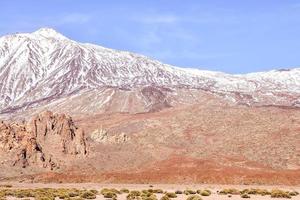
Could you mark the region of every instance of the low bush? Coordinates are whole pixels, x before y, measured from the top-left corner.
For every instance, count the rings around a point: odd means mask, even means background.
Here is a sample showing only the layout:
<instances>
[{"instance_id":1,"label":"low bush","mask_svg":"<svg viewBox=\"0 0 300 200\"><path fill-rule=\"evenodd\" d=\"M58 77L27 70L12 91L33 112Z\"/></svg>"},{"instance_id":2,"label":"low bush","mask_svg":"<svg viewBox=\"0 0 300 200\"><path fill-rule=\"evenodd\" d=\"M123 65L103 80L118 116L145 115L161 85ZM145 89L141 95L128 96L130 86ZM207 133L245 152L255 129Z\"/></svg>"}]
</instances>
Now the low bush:
<instances>
[{"instance_id":1,"label":"low bush","mask_svg":"<svg viewBox=\"0 0 300 200\"><path fill-rule=\"evenodd\" d=\"M167 196L170 198L177 198L177 195L173 192L167 192L166 195Z\"/></svg>"},{"instance_id":2,"label":"low bush","mask_svg":"<svg viewBox=\"0 0 300 200\"><path fill-rule=\"evenodd\" d=\"M258 195L262 195L263 196L272 194L267 190L263 189L256 189L250 188L252 189L245 189L240 192L242 194Z\"/></svg>"},{"instance_id":3,"label":"low bush","mask_svg":"<svg viewBox=\"0 0 300 200\"><path fill-rule=\"evenodd\" d=\"M249 198L251 197L247 194L241 194L241 198Z\"/></svg>"},{"instance_id":4,"label":"low bush","mask_svg":"<svg viewBox=\"0 0 300 200\"><path fill-rule=\"evenodd\" d=\"M119 191L122 193L129 193L129 190L125 188L123 188Z\"/></svg>"},{"instance_id":5,"label":"low bush","mask_svg":"<svg viewBox=\"0 0 300 200\"><path fill-rule=\"evenodd\" d=\"M163 190L161 189L153 189L152 191L153 193L162 194L163 192Z\"/></svg>"},{"instance_id":6,"label":"low bush","mask_svg":"<svg viewBox=\"0 0 300 200\"><path fill-rule=\"evenodd\" d=\"M39 196L35 197L35 200L55 200L55 198L46 196Z\"/></svg>"},{"instance_id":7,"label":"low bush","mask_svg":"<svg viewBox=\"0 0 300 200\"><path fill-rule=\"evenodd\" d=\"M103 194L103 197L106 198L117 198L117 194L112 192L107 192Z\"/></svg>"},{"instance_id":8,"label":"low bush","mask_svg":"<svg viewBox=\"0 0 300 200\"><path fill-rule=\"evenodd\" d=\"M129 194L136 196L140 196L141 194L141 192L139 191L133 190L132 192L131 190Z\"/></svg>"},{"instance_id":9,"label":"low bush","mask_svg":"<svg viewBox=\"0 0 300 200\"><path fill-rule=\"evenodd\" d=\"M271 193L271 197L274 198L291 198L291 194L290 196L289 192L281 190L275 189L277 190L272 190Z\"/></svg>"},{"instance_id":10,"label":"low bush","mask_svg":"<svg viewBox=\"0 0 300 200\"><path fill-rule=\"evenodd\" d=\"M76 198L72 198L72 200L85 200L81 197L74 197Z\"/></svg>"},{"instance_id":11,"label":"low bush","mask_svg":"<svg viewBox=\"0 0 300 200\"><path fill-rule=\"evenodd\" d=\"M77 197L81 194L77 191L70 191L68 194L69 197Z\"/></svg>"},{"instance_id":12,"label":"low bush","mask_svg":"<svg viewBox=\"0 0 300 200\"><path fill-rule=\"evenodd\" d=\"M95 194L98 194L98 191L93 189L89 191L93 193Z\"/></svg>"},{"instance_id":13,"label":"low bush","mask_svg":"<svg viewBox=\"0 0 300 200\"><path fill-rule=\"evenodd\" d=\"M296 196L300 194L296 191L291 191L293 192L289 192L290 197L291 196Z\"/></svg>"},{"instance_id":14,"label":"low bush","mask_svg":"<svg viewBox=\"0 0 300 200\"><path fill-rule=\"evenodd\" d=\"M175 194L182 194L184 193L180 190L177 190L176 189Z\"/></svg>"},{"instance_id":15,"label":"low bush","mask_svg":"<svg viewBox=\"0 0 300 200\"><path fill-rule=\"evenodd\" d=\"M141 197L151 197L149 196L153 195L155 194L145 191L143 193L142 191Z\"/></svg>"},{"instance_id":16,"label":"low bush","mask_svg":"<svg viewBox=\"0 0 300 200\"><path fill-rule=\"evenodd\" d=\"M209 190L205 190L201 191L200 195L201 193L201 196L210 196L211 195L211 191Z\"/></svg>"},{"instance_id":17,"label":"low bush","mask_svg":"<svg viewBox=\"0 0 300 200\"><path fill-rule=\"evenodd\" d=\"M188 196L187 200L202 200L202 198L198 195L192 195Z\"/></svg>"},{"instance_id":18,"label":"low bush","mask_svg":"<svg viewBox=\"0 0 300 200\"><path fill-rule=\"evenodd\" d=\"M118 190L114 188L104 188L99 192L103 195L104 193L111 192L116 194L120 194L122 193Z\"/></svg>"},{"instance_id":19,"label":"low bush","mask_svg":"<svg viewBox=\"0 0 300 200\"><path fill-rule=\"evenodd\" d=\"M171 199L167 196L166 195L162 196L160 200L169 200Z\"/></svg>"},{"instance_id":20,"label":"low bush","mask_svg":"<svg viewBox=\"0 0 300 200\"><path fill-rule=\"evenodd\" d=\"M0 188L12 188L13 186L9 184L2 184L4 185L0 185Z\"/></svg>"},{"instance_id":21,"label":"low bush","mask_svg":"<svg viewBox=\"0 0 300 200\"><path fill-rule=\"evenodd\" d=\"M157 199L156 195L155 195L151 193L147 193L149 194L144 194L140 197L142 197L142 200L157 200Z\"/></svg>"},{"instance_id":22,"label":"low bush","mask_svg":"<svg viewBox=\"0 0 300 200\"><path fill-rule=\"evenodd\" d=\"M96 194L91 191L86 191L82 193L81 196L82 198L87 199L96 199Z\"/></svg>"},{"instance_id":23,"label":"low bush","mask_svg":"<svg viewBox=\"0 0 300 200\"><path fill-rule=\"evenodd\" d=\"M196 191L195 191L188 189L183 191L185 192L184 193L185 195L196 194Z\"/></svg>"},{"instance_id":24,"label":"low bush","mask_svg":"<svg viewBox=\"0 0 300 200\"><path fill-rule=\"evenodd\" d=\"M224 189L218 192L220 193L217 194L226 195L230 194L233 195L239 195L240 193L240 191L236 189L232 188L228 188L230 189Z\"/></svg>"},{"instance_id":25,"label":"low bush","mask_svg":"<svg viewBox=\"0 0 300 200\"><path fill-rule=\"evenodd\" d=\"M128 199L126 200L141 200L141 196L140 198L141 195L141 192L139 191L130 191L126 198Z\"/></svg>"}]
</instances>

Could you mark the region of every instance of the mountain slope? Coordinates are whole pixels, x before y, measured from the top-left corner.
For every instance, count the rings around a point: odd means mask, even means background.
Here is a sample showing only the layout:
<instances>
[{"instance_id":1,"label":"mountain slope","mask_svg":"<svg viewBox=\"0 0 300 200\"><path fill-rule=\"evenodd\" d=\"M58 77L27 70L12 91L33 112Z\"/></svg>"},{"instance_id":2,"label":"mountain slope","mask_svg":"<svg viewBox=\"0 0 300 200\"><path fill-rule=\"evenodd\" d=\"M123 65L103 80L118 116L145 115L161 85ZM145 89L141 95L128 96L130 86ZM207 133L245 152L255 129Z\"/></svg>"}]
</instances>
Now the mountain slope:
<instances>
[{"instance_id":1,"label":"mountain slope","mask_svg":"<svg viewBox=\"0 0 300 200\"><path fill-rule=\"evenodd\" d=\"M233 183L246 184L250 183L287 184L299 184L300 178L300 132L300 69L279 70L241 75L232 75L223 73L173 67L137 54L113 50L89 44L77 43L51 29L41 29L33 33L8 35L0 38L0 118L12 118L4 122L0 122L0 140L1 168L0 179L11 177L17 180L44 181L94 181L143 183L150 182L164 183L168 182L207 183ZM30 116L47 109L60 113L72 114L73 118L63 114L44 112L28 120Z\"/></svg>"},{"instance_id":2,"label":"mountain slope","mask_svg":"<svg viewBox=\"0 0 300 200\"><path fill-rule=\"evenodd\" d=\"M64 106L69 104L69 98L81 99L89 96L84 105L76 105L79 113L92 111L97 112L147 112L179 104L193 103L197 102L197 98L206 92L225 99L232 103L251 105L261 105L300 106L300 69L282 70L242 75L231 75L223 73L173 67L137 54L109 49L94 45L78 43L69 39L52 29L44 28L32 33L8 35L0 38L0 113L10 113L46 106L50 108L60 105ZM127 102L134 102L138 109L129 108L133 104ZM125 105L111 105L116 104L123 104L125 101Z\"/></svg>"}]
</instances>

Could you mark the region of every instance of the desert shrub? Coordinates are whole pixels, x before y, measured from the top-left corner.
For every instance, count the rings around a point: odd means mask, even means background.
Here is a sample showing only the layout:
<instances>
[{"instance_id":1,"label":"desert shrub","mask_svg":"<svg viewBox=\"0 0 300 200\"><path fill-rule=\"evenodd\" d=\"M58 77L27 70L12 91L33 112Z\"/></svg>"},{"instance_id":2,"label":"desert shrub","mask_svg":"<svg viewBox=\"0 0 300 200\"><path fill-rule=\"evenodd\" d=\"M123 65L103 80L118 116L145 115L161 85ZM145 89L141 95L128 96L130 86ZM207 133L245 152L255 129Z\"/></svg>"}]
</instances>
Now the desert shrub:
<instances>
[{"instance_id":1,"label":"desert shrub","mask_svg":"<svg viewBox=\"0 0 300 200\"><path fill-rule=\"evenodd\" d=\"M241 198L250 198L250 196L249 195L245 193L246 194L241 194Z\"/></svg>"},{"instance_id":2,"label":"desert shrub","mask_svg":"<svg viewBox=\"0 0 300 200\"><path fill-rule=\"evenodd\" d=\"M211 191L206 189L206 190L201 191L200 195L201 193L201 196L210 196L211 195Z\"/></svg>"},{"instance_id":3,"label":"desert shrub","mask_svg":"<svg viewBox=\"0 0 300 200\"><path fill-rule=\"evenodd\" d=\"M9 184L2 184L4 185L0 185L0 188L12 188L13 186Z\"/></svg>"},{"instance_id":4,"label":"desert shrub","mask_svg":"<svg viewBox=\"0 0 300 200\"><path fill-rule=\"evenodd\" d=\"M140 196L141 194L141 192L140 191L132 190L134 191L130 191L130 195L131 194L135 196Z\"/></svg>"},{"instance_id":5,"label":"desert shrub","mask_svg":"<svg viewBox=\"0 0 300 200\"><path fill-rule=\"evenodd\" d=\"M290 194L289 193L289 192L281 190L275 189L277 190L272 190L271 193L271 197L274 198L291 198Z\"/></svg>"},{"instance_id":6,"label":"desert shrub","mask_svg":"<svg viewBox=\"0 0 300 200\"><path fill-rule=\"evenodd\" d=\"M42 189L40 190L36 190L35 196L35 200L55 200L55 199L54 195L49 192L45 189L44 190Z\"/></svg>"},{"instance_id":7,"label":"desert shrub","mask_svg":"<svg viewBox=\"0 0 300 200\"><path fill-rule=\"evenodd\" d=\"M114 188L109 188L111 189L107 188L105 188L101 190L100 193L103 194L107 192L111 192L116 194L120 194L122 193L118 190Z\"/></svg>"},{"instance_id":8,"label":"desert shrub","mask_svg":"<svg viewBox=\"0 0 300 200\"><path fill-rule=\"evenodd\" d=\"M98 191L93 189L89 191L93 193L95 194L98 194Z\"/></svg>"},{"instance_id":9,"label":"desert shrub","mask_svg":"<svg viewBox=\"0 0 300 200\"><path fill-rule=\"evenodd\" d=\"M177 198L177 195L173 192L167 192L166 195L167 196L170 198Z\"/></svg>"},{"instance_id":10,"label":"desert shrub","mask_svg":"<svg viewBox=\"0 0 300 200\"><path fill-rule=\"evenodd\" d=\"M153 193L150 193L146 194L142 194L141 198L143 199L141 200L157 200L157 199L156 195L152 194Z\"/></svg>"},{"instance_id":11,"label":"desert shrub","mask_svg":"<svg viewBox=\"0 0 300 200\"><path fill-rule=\"evenodd\" d=\"M272 193L265 189L257 189L257 193L260 195L265 196L265 195L269 195Z\"/></svg>"},{"instance_id":12,"label":"desert shrub","mask_svg":"<svg viewBox=\"0 0 300 200\"><path fill-rule=\"evenodd\" d=\"M291 191L293 192L289 192L290 197L291 196L296 196L300 194L296 191Z\"/></svg>"},{"instance_id":13,"label":"desert shrub","mask_svg":"<svg viewBox=\"0 0 300 200\"><path fill-rule=\"evenodd\" d=\"M52 198L48 196L38 196L34 198L36 199L34 200L55 200L55 198Z\"/></svg>"},{"instance_id":14,"label":"desert shrub","mask_svg":"<svg viewBox=\"0 0 300 200\"><path fill-rule=\"evenodd\" d=\"M167 196L166 195L162 196L160 200L169 200L171 199Z\"/></svg>"},{"instance_id":15,"label":"desert shrub","mask_svg":"<svg viewBox=\"0 0 300 200\"><path fill-rule=\"evenodd\" d=\"M80 195L81 194L77 191L70 191L68 194L69 197L76 197Z\"/></svg>"},{"instance_id":16,"label":"desert shrub","mask_svg":"<svg viewBox=\"0 0 300 200\"><path fill-rule=\"evenodd\" d=\"M229 194L234 195L239 195L240 193L240 191L236 189L232 188L228 188L230 189L224 189L218 192L218 194L225 195Z\"/></svg>"},{"instance_id":17,"label":"desert shrub","mask_svg":"<svg viewBox=\"0 0 300 200\"><path fill-rule=\"evenodd\" d=\"M159 194L163 193L163 190L161 189L153 189L152 192L155 193ZM149 189L149 191L150 191L150 190Z\"/></svg>"},{"instance_id":18,"label":"desert shrub","mask_svg":"<svg viewBox=\"0 0 300 200\"><path fill-rule=\"evenodd\" d=\"M81 197L77 197L79 196L76 197L71 199L74 200L85 200Z\"/></svg>"},{"instance_id":19,"label":"desert shrub","mask_svg":"<svg viewBox=\"0 0 300 200\"><path fill-rule=\"evenodd\" d=\"M0 191L0 198L5 197L6 196L5 191L1 190Z\"/></svg>"},{"instance_id":20,"label":"desert shrub","mask_svg":"<svg viewBox=\"0 0 300 200\"><path fill-rule=\"evenodd\" d=\"M256 189L253 188L249 189L249 190L247 194L252 195L258 195L260 193L260 189Z\"/></svg>"},{"instance_id":21,"label":"desert shrub","mask_svg":"<svg viewBox=\"0 0 300 200\"><path fill-rule=\"evenodd\" d=\"M248 194L250 190L248 189L244 189L240 191L240 194ZM222 189L221 193L223 191ZM235 188L234 190L236 190ZM237 191L238 191L238 190L237 189Z\"/></svg>"},{"instance_id":22,"label":"desert shrub","mask_svg":"<svg viewBox=\"0 0 300 200\"><path fill-rule=\"evenodd\" d=\"M156 196L154 196L150 195L152 196L141 198L144 200L157 200Z\"/></svg>"},{"instance_id":23,"label":"desert shrub","mask_svg":"<svg viewBox=\"0 0 300 200\"><path fill-rule=\"evenodd\" d=\"M195 191L188 189L183 191L185 192L184 193L185 195L196 194L196 191Z\"/></svg>"},{"instance_id":24,"label":"desert shrub","mask_svg":"<svg viewBox=\"0 0 300 200\"><path fill-rule=\"evenodd\" d=\"M192 195L188 196L187 200L202 200L202 198L198 195Z\"/></svg>"},{"instance_id":25,"label":"desert shrub","mask_svg":"<svg viewBox=\"0 0 300 200\"><path fill-rule=\"evenodd\" d=\"M117 196L117 194L112 192L107 192L103 194L103 197L106 198L116 198Z\"/></svg>"},{"instance_id":26,"label":"desert shrub","mask_svg":"<svg viewBox=\"0 0 300 200\"><path fill-rule=\"evenodd\" d=\"M146 191L143 192L142 191L141 197L143 198L145 197L149 197L154 194Z\"/></svg>"},{"instance_id":27,"label":"desert shrub","mask_svg":"<svg viewBox=\"0 0 300 200\"><path fill-rule=\"evenodd\" d=\"M152 193L147 190L143 190L140 196L142 200L156 200L157 199L155 194Z\"/></svg>"},{"instance_id":28,"label":"desert shrub","mask_svg":"<svg viewBox=\"0 0 300 200\"><path fill-rule=\"evenodd\" d=\"M126 200L140 200L141 199L140 195L141 197L141 192L139 191L130 191L126 198L128 199Z\"/></svg>"},{"instance_id":29,"label":"desert shrub","mask_svg":"<svg viewBox=\"0 0 300 200\"><path fill-rule=\"evenodd\" d=\"M14 196L15 192L12 190L4 190L2 191L4 196Z\"/></svg>"},{"instance_id":30,"label":"desert shrub","mask_svg":"<svg viewBox=\"0 0 300 200\"><path fill-rule=\"evenodd\" d=\"M23 198L28 197L28 195L27 191L23 190L17 190L14 195L14 197L19 198Z\"/></svg>"},{"instance_id":31,"label":"desert shrub","mask_svg":"<svg viewBox=\"0 0 300 200\"><path fill-rule=\"evenodd\" d=\"M136 196L129 194L128 194L126 198L128 200L141 200L141 197L140 196Z\"/></svg>"},{"instance_id":32,"label":"desert shrub","mask_svg":"<svg viewBox=\"0 0 300 200\"><path fill-rule=\"evenodd\" d=\"M82 193L81 196L82 198L87 199L96 199L96 194L92 193L94 192L88 191L86 191Z\"/></svg>"},{"instance_id":33,"label":"desert shrub","mask_svg":"<svg viewBox=\"0 0 300 200\"><path fill-rule=\"evenodd\" d=\"M122 193L129 193L129 190L125 188L123 188L119 191Z\"/></svg>"},{"instance_id":34,"label":"desert shrub","mask_svg":"<svg viewBox=\"0 0 300 200\"><path fill-rule=\"evenodd\" d=\"M245 189L240 192L242 194L257 195L263 195L261 196L269 195L272 193L265 189L256 189L250 188L252 189Z\"/></svg>"},{"instance_id":35,"label":"desert shrub","mask_svg":"<svg viewBox=\"0 0 300 200\"><path fill-rule=\"evenodd\" d=\"M65 199L69 198L69 195L65 194L62 194L58 196L60 200L61 199Z\"/></svg>"},{"instance_id":36,"label":"desert shrub","mask_svg":"<svg viewBox=\"0 0 300 200\"><path fill-rule=\"evenodd\" d=\"M184 193L180 190L177 190L176 189L175 194L182 194Z\"/></svg>"}]
</instances>

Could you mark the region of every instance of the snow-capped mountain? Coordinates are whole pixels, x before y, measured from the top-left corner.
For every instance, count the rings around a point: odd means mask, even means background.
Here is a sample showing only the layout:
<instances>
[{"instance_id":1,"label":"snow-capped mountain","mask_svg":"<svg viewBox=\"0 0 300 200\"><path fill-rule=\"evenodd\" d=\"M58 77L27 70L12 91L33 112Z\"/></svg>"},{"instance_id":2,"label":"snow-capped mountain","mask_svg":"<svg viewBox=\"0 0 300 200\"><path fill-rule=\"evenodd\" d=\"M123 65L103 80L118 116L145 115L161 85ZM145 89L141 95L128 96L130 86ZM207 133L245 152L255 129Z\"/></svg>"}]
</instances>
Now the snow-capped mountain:
<instances>
[{"instance_id":1,"label":"snow-capped mountain","mask_svg":"<svg viewBox=\"0 0 300 200\"><path fill-rule=\"evenodd\" d=\"M149 58L129 52L114 50L95 45L79 43L69 39L52 29L42 28L33 33L15 34L0 37L0 113L13 112L39 106L56 106L61 105L65 107L70 106L69 110L88 111L106 110L114 111L131 112L132 106L143 107L140 111L150 110L154 107L171 106L177 103L193 103L198 93L206 92L223 98L234 103L252 105L265 105L300 106L300 69L280 70L242 75L232 75L224 73L181 68L170 66ZM77 102L71 106L70 101Z\"/></svg>"}]
</instances>

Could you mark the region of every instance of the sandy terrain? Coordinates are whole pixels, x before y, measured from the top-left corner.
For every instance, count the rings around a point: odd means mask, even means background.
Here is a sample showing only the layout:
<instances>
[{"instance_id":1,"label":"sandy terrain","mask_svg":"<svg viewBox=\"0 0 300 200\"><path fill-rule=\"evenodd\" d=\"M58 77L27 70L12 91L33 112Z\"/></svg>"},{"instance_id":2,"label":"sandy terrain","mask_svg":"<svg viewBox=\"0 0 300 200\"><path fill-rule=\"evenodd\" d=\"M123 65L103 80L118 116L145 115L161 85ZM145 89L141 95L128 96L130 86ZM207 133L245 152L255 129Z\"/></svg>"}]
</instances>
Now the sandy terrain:
<instances>
[{"instance_id":1,"label":"sandy terrain","mask_svg":"<svg viewBox=\"0 0 300 200\"><path fill-rule=\"evenodd\" d=\"M202 199L212 200L233 199L233 200L238 199L243 199L238 195L232 195L232 197L228 197L227 195L220 195L216 192L227 188L235 188L240 190L250 188L257 188L270 190L274 189L278 189L290 191L300 191L300 186L268 186L246 185L208 185L204 184L200 185L195 184L191 185L166 184L154 184L153 188L162 189L169 192L174 192L177 190L181 190L190 189L194 190L201 189L208 189L212 191L212 195L207 197L202 197ZM108 184L86 183L55 184L51 184L36 183L32 184L28 183L7 183L13 185L13 188L23 189L46 188L66 188L89 189L93 189L100 190L104 188L114 188L119 189L126 188L130 190L139 190L148 189L152 188L149 184ZM251 199L257 200L272 199L270 196L251 195ZM187 195L180 194L173 200L183 200L187 199ZM125 200L127 195L128 194L122 194L118 196L118 200ZM105 199L101 194L97 195L97 199L101 200ZM300 200L300 195L291 198L296 200ZM157 198L160 199L162 196L162 194L157 194ZM11 197L7 200L12 200L15 199Z\"/></svg>"}]
</instances>

